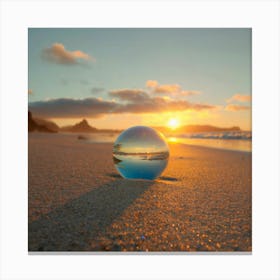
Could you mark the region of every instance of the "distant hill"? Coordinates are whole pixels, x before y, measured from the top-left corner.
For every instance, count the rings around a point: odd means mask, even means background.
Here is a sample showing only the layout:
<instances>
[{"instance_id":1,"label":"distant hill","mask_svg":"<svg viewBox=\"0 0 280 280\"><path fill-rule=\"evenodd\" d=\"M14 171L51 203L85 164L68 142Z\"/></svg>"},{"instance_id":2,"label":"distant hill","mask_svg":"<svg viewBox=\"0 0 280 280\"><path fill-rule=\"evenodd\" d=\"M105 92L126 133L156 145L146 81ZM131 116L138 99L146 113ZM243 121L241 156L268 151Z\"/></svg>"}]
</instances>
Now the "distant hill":
<instances>
[{"instance_id":1,"label":"distant hill","mask_svg":"<svg viewBox=\"0 0 280 280\"><path fill-rule=\"evenodd\" d=\"M189 126L185 126L182 128L184 132L194 133L199 132L208 132L231 131L239 131L241 130L240 127L236 126L226 128L222 127L217 127L209 125L187 125Z\"/></svg>"},{"instance_id":2,"label":"distant hill","mask_svg":"<svg viewBox=\"0 0 280 280\"><path fill-rule=\"evenodd\" d=\"M69 132L80 133L86 133L97 132L97 130L96 128L89 125L86 119L83 119L82 121L72 126L68 126L64 127L61 128L61 131Z\"/></svg>"},{"instance_id":3,"label":"distant hill","mask_svg":"<svg viewBox=\"0 0 280 280\"><path fill-rule=\"evenodd\" d=\"M33 117L31 112L29 110L28 113L28 132L34 132L36 131L41 132L54 133L58 131L56 131L51 129L45 125L43 124L38 123Z\"/></svg>"},{"instance_id":4,"label":"distant hill","mask_svg":"<svg viewBox=\"0 0 280 280\"><path fill-rule=\"evenodd\" d=\"M54 131L58 132L60 129L60 127L54 122L47 120L33 117L35 118L33 118L34 120L37 124L42 125L53 131Z\"/></svg>"},{"instance_id":5,"label":"distant hill","mask_svg":"<svg viewBox=\"0 0 280 280\"><path fill-rule=\"evenodd\" d=\"M230 127L224 128L226 127L219 127L208 125L186 125L188 126L183 126L174 130L164 127L156 127L154 128L164 133L173 133L171 132L178 133L191 133L210 132L220 132L235 131L239 131L241 130L240 127L236 126Z\"/></svg>"},{"instance_id":6,"label":"distant hill","mask_svg":"<svg viewBox=\"0 0 280 280\"><path fill-rule=\"evenodd\" d=\"M119 133L123 130L109 129L98 129L90 125L86 119L83 120L73 125L61 127L61 129L55 122L47 120L33 117L31 112L29 110L28 115L28 131L31 132L35 131L48 132L62 132L85 133ZM174 130L166 127L153 127L156 129L165 134L180 133L187 133L220 132L237 131L241 131L240 127L236 126L230 127L218 127L210 125L185 125L187 126L182 126Z\"/></svg>"}]
</instances>

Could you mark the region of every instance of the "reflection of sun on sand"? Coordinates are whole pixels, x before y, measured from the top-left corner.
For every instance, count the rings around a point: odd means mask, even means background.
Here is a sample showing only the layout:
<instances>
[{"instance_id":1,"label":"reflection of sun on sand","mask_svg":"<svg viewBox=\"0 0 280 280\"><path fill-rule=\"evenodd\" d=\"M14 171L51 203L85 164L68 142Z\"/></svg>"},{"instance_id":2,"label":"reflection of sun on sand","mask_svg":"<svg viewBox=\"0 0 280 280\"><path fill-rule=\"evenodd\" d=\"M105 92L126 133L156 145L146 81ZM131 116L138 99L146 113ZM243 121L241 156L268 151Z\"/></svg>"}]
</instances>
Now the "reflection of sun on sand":
<instances>
[{"instance_id":1,"label":"reflection of sun on sand","mask_svg":"<svg viewBox=\"0 0 280 280\"><path fill-rule=\"evenodd\" d=\"M82 251L86 250L103 251L245 251L251 251L251 153L227 151L170 143L170 158L168 166L160 178L154 181L140 180L131 181L122 179L115 170L112 158L112 144L95 144L77 140L76 135L44 134L29 134L29 181L29 229L29 251Z\"/></svg>"},{"instance_id":2,"label":"reflection of sun on sand","mask_svg":"<svg viewBox=\"0 0 280 280\"><path fill-rule=\"evenodd\" d=\"M177 138L175 137L168 137L167 141L170 143L176 143L177 142Z\"/></svg>"}]
</instances>

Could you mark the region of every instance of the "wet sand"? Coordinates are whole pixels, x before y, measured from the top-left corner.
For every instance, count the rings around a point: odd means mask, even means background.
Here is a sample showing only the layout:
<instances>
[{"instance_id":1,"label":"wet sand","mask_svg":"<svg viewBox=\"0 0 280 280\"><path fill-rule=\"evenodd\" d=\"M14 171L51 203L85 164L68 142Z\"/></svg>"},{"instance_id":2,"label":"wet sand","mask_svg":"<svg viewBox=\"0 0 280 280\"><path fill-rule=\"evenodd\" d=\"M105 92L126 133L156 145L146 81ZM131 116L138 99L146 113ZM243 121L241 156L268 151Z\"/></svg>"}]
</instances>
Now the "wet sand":
<instances>
[{"instance_id":1,"label":"wet sand","mask_svg":"<svg viewBox=\"0 0 280 280\"><path fill-rule=\"evenodd\" d=\"M104 143L90 143L77 139L77 135L29 133L28 183L29 223L28 229L29 251L182 251L252 251L251 228L251 190L251 153L222 150L171 143L170 148L171 155L168 166L160 178L154 181L134 180L125 180L118 175L112 160L112 144Z\"/></svg>"}]
</instances>

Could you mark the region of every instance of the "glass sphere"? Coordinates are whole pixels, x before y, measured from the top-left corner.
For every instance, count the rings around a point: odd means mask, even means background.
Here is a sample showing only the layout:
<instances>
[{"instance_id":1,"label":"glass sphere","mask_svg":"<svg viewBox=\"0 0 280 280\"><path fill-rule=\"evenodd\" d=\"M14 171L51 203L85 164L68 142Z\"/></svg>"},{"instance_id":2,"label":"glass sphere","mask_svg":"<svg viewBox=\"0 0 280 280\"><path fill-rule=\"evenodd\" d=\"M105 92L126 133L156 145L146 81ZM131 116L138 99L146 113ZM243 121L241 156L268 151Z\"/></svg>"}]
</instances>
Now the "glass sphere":
<instances>
[{"instance_id":1,"label":"glass sphere","mask_svg":"<svg viewBox=\"0 0 280 280\"><path fill-rule=\"evenodd\" d=\"M163 135L151 127L141 126L135 126L123 131L118 137L113 146L113 158L115 166L121 176L127 179L145 179L152 180L160 176L168 164L169 152L169 147Z\"/></svg>"}]
</instances>

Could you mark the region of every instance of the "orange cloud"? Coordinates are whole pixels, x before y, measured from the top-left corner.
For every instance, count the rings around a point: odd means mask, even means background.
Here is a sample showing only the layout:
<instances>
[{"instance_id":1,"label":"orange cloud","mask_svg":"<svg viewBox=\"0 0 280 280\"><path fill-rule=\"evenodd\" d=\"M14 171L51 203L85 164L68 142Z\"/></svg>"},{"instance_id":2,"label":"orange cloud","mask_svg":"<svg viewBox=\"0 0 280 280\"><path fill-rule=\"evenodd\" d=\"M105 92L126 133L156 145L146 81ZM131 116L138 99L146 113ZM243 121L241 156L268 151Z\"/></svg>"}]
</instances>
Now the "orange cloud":
<instances>
[{"instance_id":1,"label":"orange cloud","mask_svg":"<svg viewBox=\"0 0 280 280\"><path fill-rule=\"evenodd\" d=\"M168 84L164 85L160 85L154 88L154 92L157 93L161 93L165 94L164 93L168 94L177 93L181 90L181 87L179 85L175 84Z\"/></svg>"},{"instance_id":2,"label":"orange cloud","mask_svg":"<svg viewBox=\"0 0 280 280\"><path fill-rule=\"evenodd\" d=\"M251 96L249 95L236 94L234 95L226 101L229 103L234 101L243 102L250 102L251 100Z\"/></svg>"},{"instance_id":3,"label":"orange cloud","mask_svg":"<svg viewBox=\"0 0 280 280\"><path fill-rule=\"evenodd\" d=\"M252 107L249 106L239 105L234 104L230 104L226 106L225 110L228 111L241 111L248 110Z\"/></svg>"},{"instance_id":4,"label":"orange cloud","mask_svg":"<svg viewBox=\"0 0 280 280\"><path fill-rule=\"evenodd\" d=\"M149 80L146 82L146 86L149 88L153 88L157 87L158 83L156 80Z\"/></svg>"},{"instance_id":5,"label":"orange cloud","mask_svg":"<svg viewBox=\"0 0 280 280\"><path fill-rule=\"evenodd\" d=\"M152 89L152 93L158 94L162 94L183 96L187 96L200 94L200 92L199 91L189 90L183 90L180 85L176 84L169 84L161 85L155 80L149 80L145 83L147 87Z\"/></svg>"},{"instance_id":6,"label":"orange cloud","mask_svg":"<svg viewBox=\"0 0 280 280\"><path fill-rule=\"evenodd\" d=\"M71 51L66 50L63 44L59 43L55 43L49 48L47 48L42 51L42 56L44 59L58 64L71 65L79 64L82 61L94 61L94 58L87 54L79 50Z\"/></svg>"}]
</instances>

